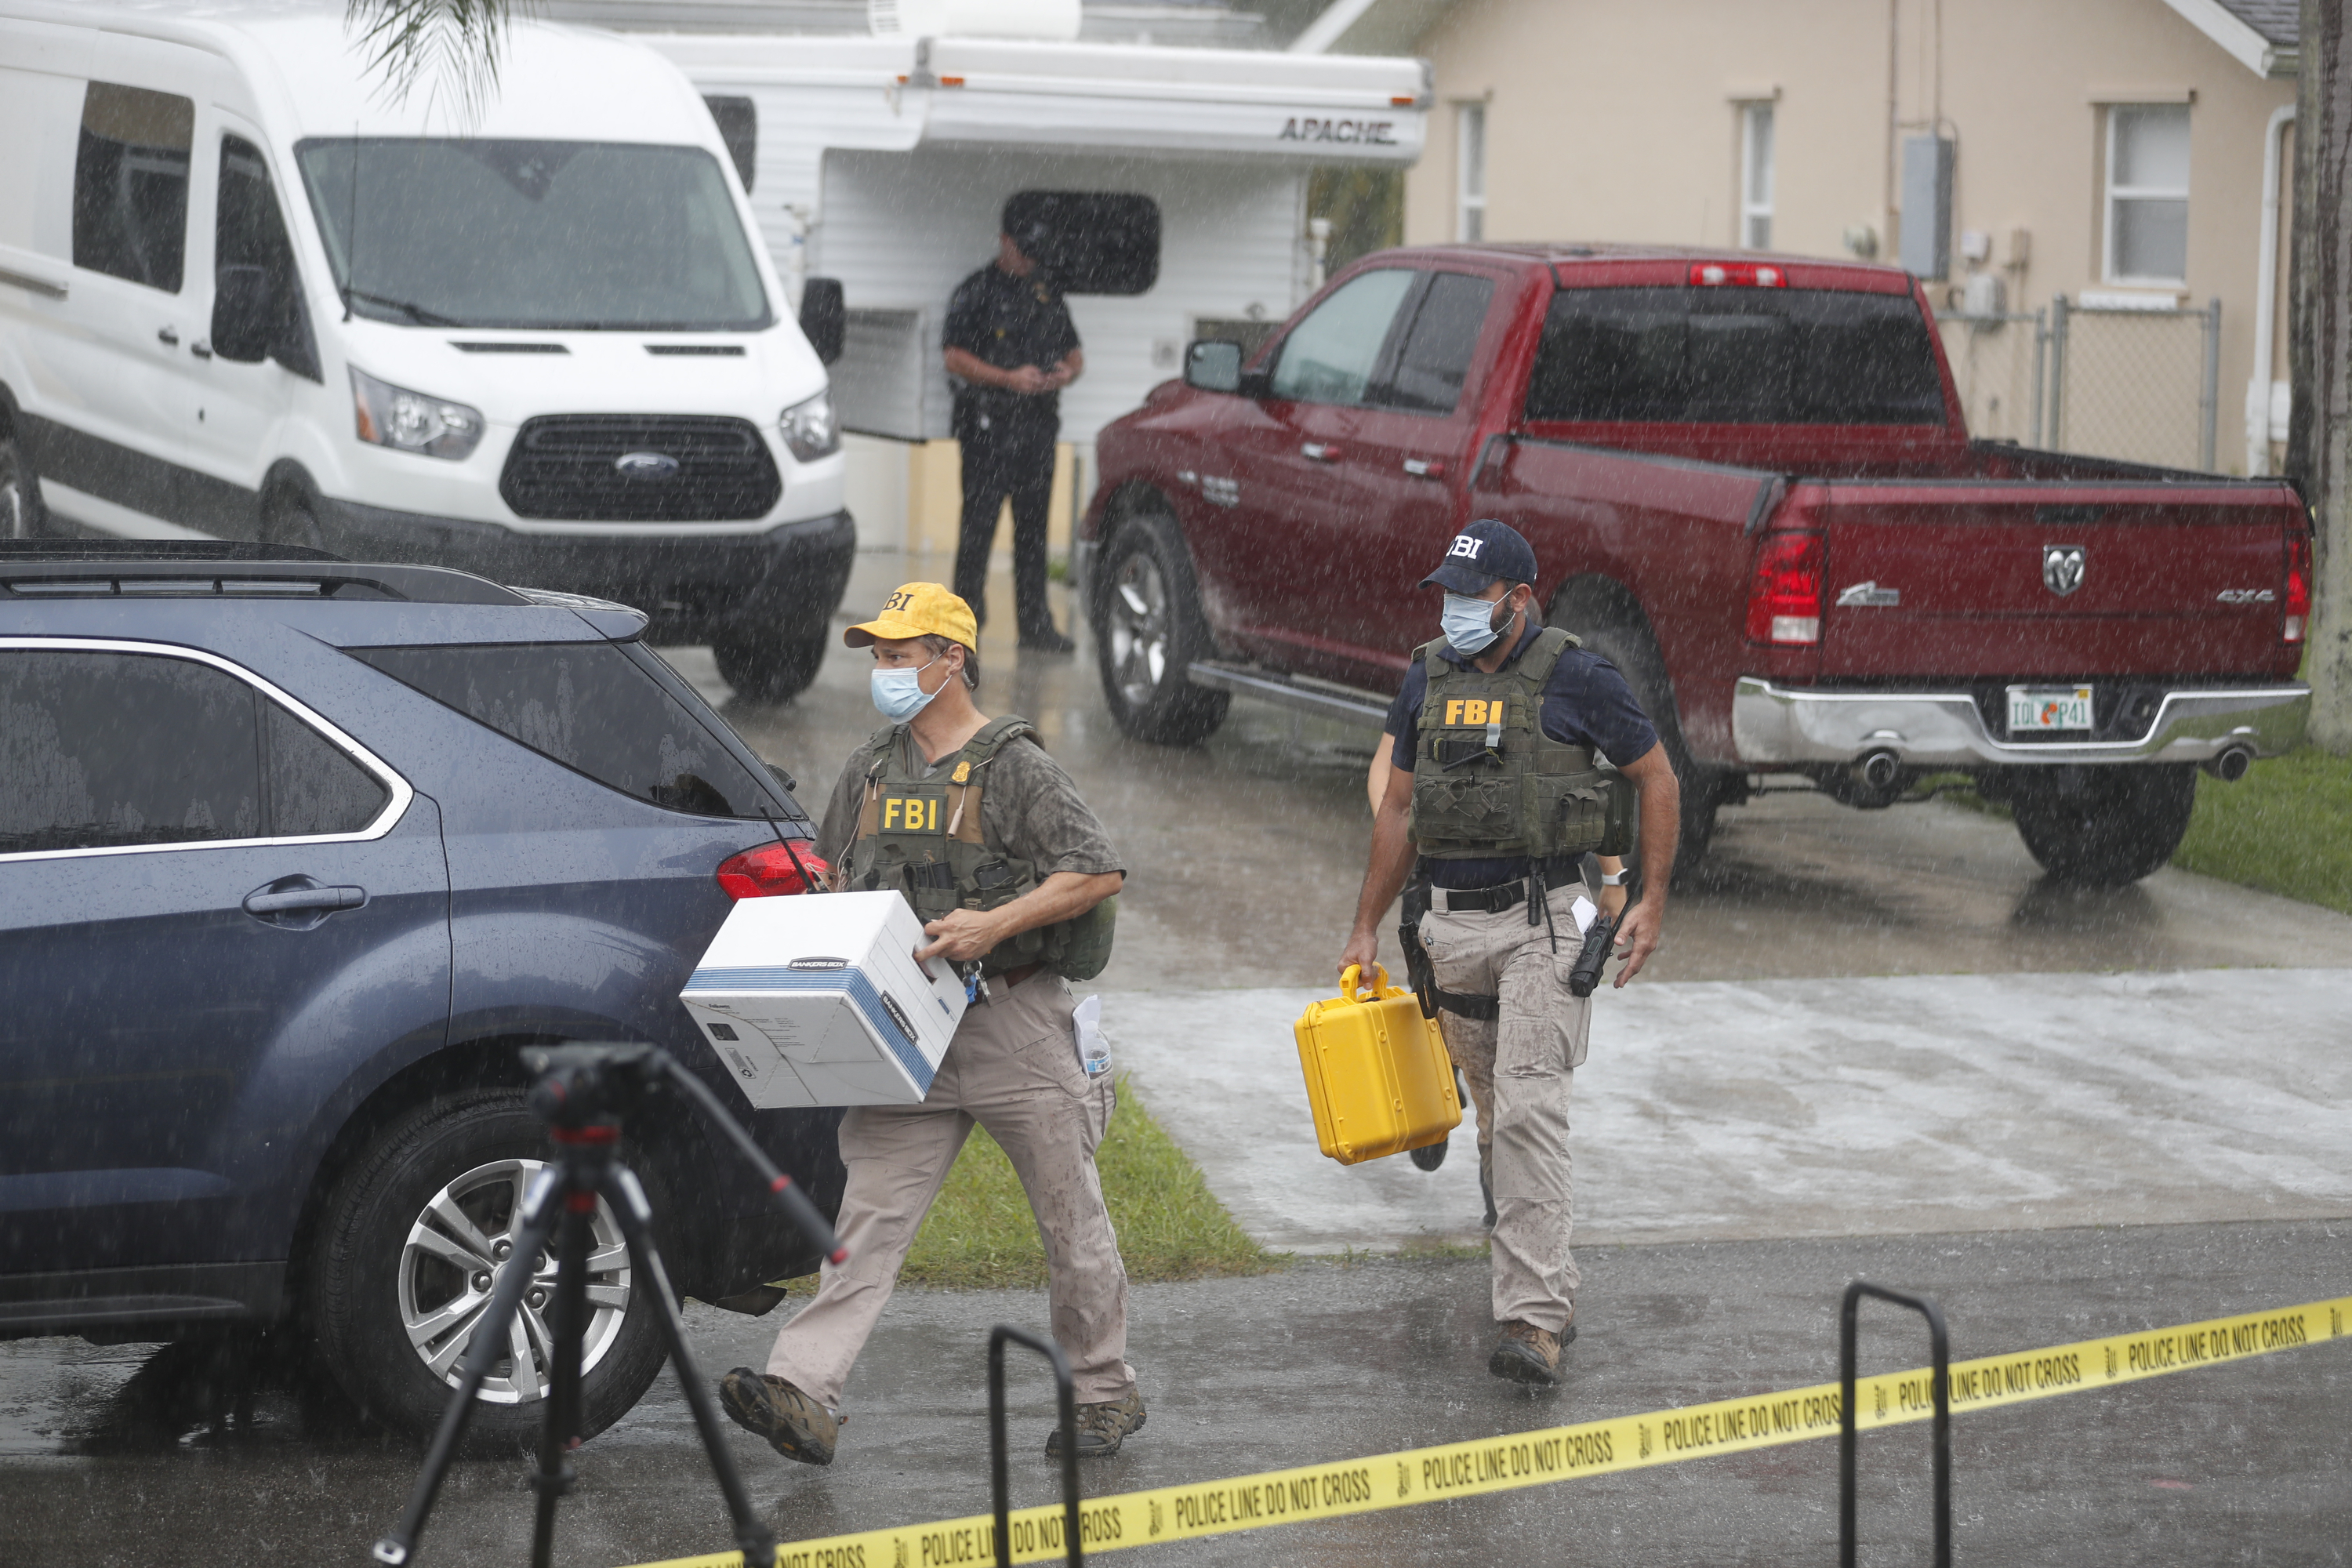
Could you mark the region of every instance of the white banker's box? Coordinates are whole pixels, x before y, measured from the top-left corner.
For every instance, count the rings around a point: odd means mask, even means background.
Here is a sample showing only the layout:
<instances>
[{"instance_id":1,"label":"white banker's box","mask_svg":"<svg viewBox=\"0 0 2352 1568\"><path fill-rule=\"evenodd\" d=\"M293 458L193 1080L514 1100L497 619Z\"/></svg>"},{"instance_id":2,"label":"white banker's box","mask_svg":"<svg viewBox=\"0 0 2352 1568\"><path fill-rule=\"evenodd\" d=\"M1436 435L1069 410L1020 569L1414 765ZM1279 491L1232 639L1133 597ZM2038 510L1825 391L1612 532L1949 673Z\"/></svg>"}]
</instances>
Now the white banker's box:
<instances>
[{"instance_id":1,"label":"white banker's box","mask_svg":"<svg viewBox=\"0 0 2352 1568\"><path fill-rule=\"evenodd\" d=\"M919 965L911 954L929 941L905 899L891 890L756 898L737 902L682 992L681 1000L755 1109L918 1103L925 1097L967 1003L963 984L943 959Z\"/></svg>"}]
</instances>

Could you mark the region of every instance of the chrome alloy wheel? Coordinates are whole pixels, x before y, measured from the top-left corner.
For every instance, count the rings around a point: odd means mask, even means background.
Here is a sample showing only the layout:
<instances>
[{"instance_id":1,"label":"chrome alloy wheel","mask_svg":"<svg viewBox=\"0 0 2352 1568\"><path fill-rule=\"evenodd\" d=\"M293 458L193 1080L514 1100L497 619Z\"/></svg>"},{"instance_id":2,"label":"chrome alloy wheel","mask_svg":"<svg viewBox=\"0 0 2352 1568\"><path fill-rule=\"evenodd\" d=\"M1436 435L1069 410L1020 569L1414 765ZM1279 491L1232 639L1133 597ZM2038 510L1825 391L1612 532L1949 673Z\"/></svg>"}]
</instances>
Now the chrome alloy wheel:
<instances>
[{"instance_id":1,"label":"chrome alloy wheel","mask_svg":"<svg viewBox=\"0 0 2352 1568\"><path fill-rule=\"evenodd\" d=\"M458 1367L499 1279L509 1267L530 1269L532 1280L510 1332L507 1355L493 1366L479 1397L499 1404L529 1404L546 1395L552 1363L551 1313L558 1260L552 1248L525 1259L515 1256L512 1240L528 1189L548 1163L530 1159L508 1159L478 1165L442 1188L416 1216L403 1248L398 1275L398 1308L412 1346L432 1373L455 1387L459 1381ZM600 1197L591 1227L582 1372L593 1370L620 1335L630 1300L633 1275L624 1240L609 1205Z\"/></svg>"},{"instance_id":2,"label":"chrome alloy wheel","mask_svg":"<svg viewBox=\"0 0 2352 1568\"><path fill-rule=\"evenodd\" d=\"M1122 563L1108 599L1108 661L1121 697L1132 708L1149 705L1168 679L1172 648L1172 617L1170 594L1160 567L1148 552L1138 551Z\"/></svg>"}]
</instances>

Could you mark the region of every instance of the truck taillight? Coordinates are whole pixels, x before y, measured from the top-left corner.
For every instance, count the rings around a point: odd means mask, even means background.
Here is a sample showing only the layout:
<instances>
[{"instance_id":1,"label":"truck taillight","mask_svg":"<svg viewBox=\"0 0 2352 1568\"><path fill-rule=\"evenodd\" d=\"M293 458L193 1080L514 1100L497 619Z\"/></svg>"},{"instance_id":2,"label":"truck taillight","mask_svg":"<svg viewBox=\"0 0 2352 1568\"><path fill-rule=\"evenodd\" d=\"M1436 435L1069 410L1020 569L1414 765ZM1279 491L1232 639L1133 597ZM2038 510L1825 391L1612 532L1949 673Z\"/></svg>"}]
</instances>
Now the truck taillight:
<instances>
[{"instance_id":1,"label":"truck taillight","mask_svg":"<svg viewBox=\"0 0 2352 1568\"><path fill-rule=\"evenodd\" d=\"M1781 532L1767 535L1759 548L1748 602L1747 636L1753 642L1789 646L1819 644L1821 632L1825 554L1822 535L1810 532Z\"/></svg>"},{"instance_id":2,"label":"truck taillight","mask_svg":"<svg viewBox=\"0 0 2352 1568\"><path fill-rule=\"evenodd\" d=\"M2298 531L2286 537L2286 572L2282 640L2292 643L2305 640L2310 613L2313 564L2312 539L2308 533Z\"/></svg>"},{"instance_id":3,"label":"truck taillight","mask_svg":"<svg viewBox=\"0 0 2352 1568\"><path fill-rule=\"evenodd\" d=\"M821 883L830 875L830 865L801 844L789 847L781 842L765 844L730 857L718 868L715 878L732 900L810 892L809 878Z\"/></svg>"},{"instance_id":4,"label":"truck taillight","mask_svg":"<svg viewBox=\"0 0 2352 1568\"><path fill-rule=\"evenodd\" d=\"M1692 265L1688 277L1690 286L1722 287L1726 286L1775 288L1786 288L1785 272L1777 266L1759 263L1706 262Z\"/></svg>"}]
</instances>

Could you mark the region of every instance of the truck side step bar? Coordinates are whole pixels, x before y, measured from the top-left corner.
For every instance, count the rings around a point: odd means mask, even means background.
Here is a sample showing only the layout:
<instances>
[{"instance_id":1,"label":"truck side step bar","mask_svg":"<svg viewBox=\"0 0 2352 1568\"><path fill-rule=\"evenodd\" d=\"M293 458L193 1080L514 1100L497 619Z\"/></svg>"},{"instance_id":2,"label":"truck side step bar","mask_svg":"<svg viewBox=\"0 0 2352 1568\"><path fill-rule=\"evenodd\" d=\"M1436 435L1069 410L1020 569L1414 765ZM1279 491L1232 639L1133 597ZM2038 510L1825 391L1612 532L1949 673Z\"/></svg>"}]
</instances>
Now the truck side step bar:
<instances>
[{"instance_id":1,"label":"truck side step bar","mask_svg":"<svg viewBox=\"0 0 2352 1568\"><path fill-rule=\"evenodd\" d=\"M1210 660L1196 660L1188 667L1188 679L1194 685L1254 698L1346 723L1383 729L1390 705L1387 700L1332 683L1285 675L1238 664Z\"/></svg>"}]
</instances>

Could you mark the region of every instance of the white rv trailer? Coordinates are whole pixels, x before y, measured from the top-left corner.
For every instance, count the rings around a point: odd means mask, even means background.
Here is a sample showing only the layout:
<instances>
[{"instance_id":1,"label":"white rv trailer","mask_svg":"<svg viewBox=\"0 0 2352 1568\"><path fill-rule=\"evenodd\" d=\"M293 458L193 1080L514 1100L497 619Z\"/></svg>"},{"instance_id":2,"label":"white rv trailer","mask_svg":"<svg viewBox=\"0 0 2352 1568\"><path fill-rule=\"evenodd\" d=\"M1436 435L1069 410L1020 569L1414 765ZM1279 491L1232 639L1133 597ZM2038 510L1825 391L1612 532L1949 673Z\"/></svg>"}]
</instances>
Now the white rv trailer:
<instances>
[{"instance_id":1,"label":"white rv trailer","mask_svg":"<svg viewBox=\"0 0 2352 1568\"><path fill-rule=\"evenodd\" d=\"M1160 219L1156 283L1137 295L1071 294L1068 304L1086 346L1087 374L1062 396L1063 439L1086 451L1095 433L1177 372L1184 342L1198 335L1244 336L1279 322L1319 283L1319 259L1306 215L1308 174L1319 165L1406 167L1421 153L1430 91L1426 63L1414 59L1003 37L644 32L638 39L672 60L709 100L730 134L758 224L786 279L838 279L849 313L845 353L832 367L834 399L847 430L919 442L948 437L950 391L941 363L940 332L947 298L962 277L992 258L1003 204L1020 191L1116 193L1150 197ZM599 5L593 14L604 26L657 27L662 6Z\"/></svg>"}]
</instances>

